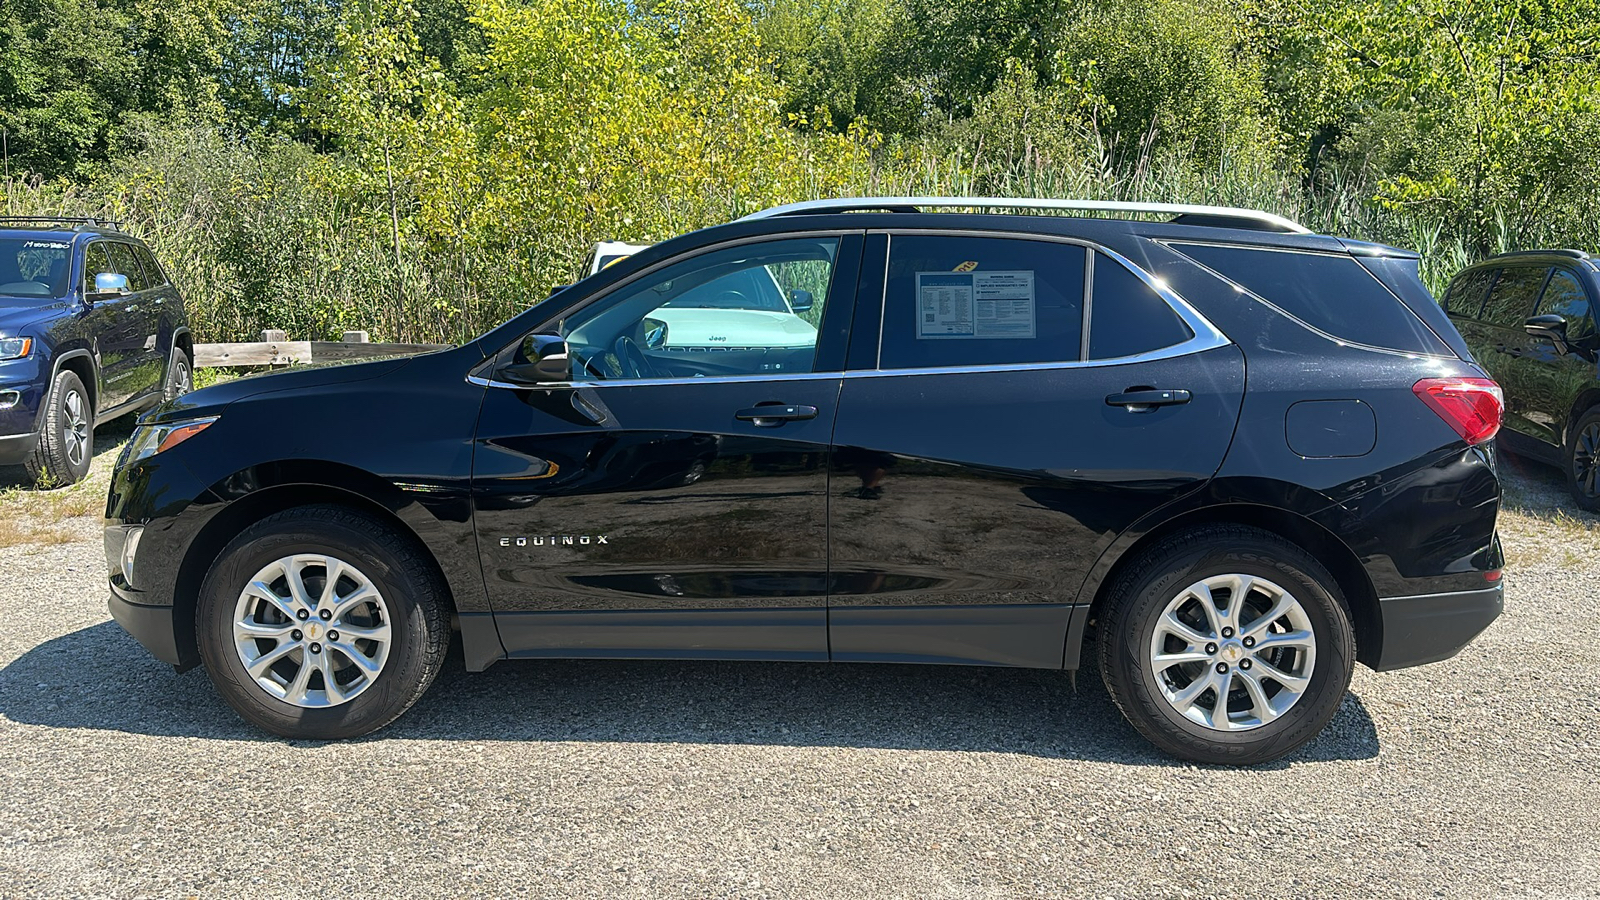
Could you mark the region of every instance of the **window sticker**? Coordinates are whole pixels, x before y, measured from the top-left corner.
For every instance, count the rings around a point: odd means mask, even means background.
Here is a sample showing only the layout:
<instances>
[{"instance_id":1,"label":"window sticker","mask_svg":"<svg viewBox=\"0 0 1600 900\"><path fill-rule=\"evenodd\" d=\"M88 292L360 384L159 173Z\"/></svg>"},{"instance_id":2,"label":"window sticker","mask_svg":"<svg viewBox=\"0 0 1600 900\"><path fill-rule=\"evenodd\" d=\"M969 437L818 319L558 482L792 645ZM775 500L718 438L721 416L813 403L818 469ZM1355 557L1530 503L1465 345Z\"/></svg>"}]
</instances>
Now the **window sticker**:
<instances>
[{"instance_id":1,"label":"window sticker","mask_svg":"<svg viewBox=\"0 0 1600 900\"><path fill-rule=\"evenodd\" d=\"M1031 271L968 272L960 273L916 272L916 286L918 302L918 339L968 338L989 339L1030 339L1036 337L1035 274Z\"/></svg>"},{"instance_id":2,"label":"window sticker","mask_svg":"<svg viewBox=\"0 0 1600 900\"><path fill-rule=\"evenodd\" d=\"M70 245L68 243L47 241L36 241L30 240L23 243L24 249L68 249Z\"/></svg>"}]
</instances>

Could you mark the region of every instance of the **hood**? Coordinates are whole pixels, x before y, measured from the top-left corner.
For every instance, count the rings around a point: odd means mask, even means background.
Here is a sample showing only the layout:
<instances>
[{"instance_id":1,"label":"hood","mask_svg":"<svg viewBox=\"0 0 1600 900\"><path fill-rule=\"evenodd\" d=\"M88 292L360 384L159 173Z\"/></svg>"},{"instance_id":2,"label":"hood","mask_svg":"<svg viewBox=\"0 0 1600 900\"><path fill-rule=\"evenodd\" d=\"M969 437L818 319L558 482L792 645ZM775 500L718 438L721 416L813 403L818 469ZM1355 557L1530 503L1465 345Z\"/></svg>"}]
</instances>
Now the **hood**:
<instances>
[{"instance_id":1,"label":"hood","mask_svg":"<svg viewBox=\"0 0 1600 900\"><path fill-rule=\"evenodd\" d=\"M252 374L198 390L158 406L140 419L140 423L152 423L221 413L228 406L237 401L264 394L289 390L307 390L327 386L365 381L395 372L412 362L414 356L297 366L282 370Z\"/></svg>"},{"instance_id":2,"label":"hood","mask_svg":"<svg viewBox=\"0 0 1600 900\"><path fill-rule=\"evenodd\" d=\"M0 337L15 337L29 325L58 313L67 307L65 301L36 300L25 306L9 306L0 301Z\"/></svg>"},{"instance_id":3,"label":"hood","mask_svg":"<svg viewBox=\"0 0 1600 900\"><path fill-rule=\"evenodd\" d=\"M728 348L781 348L813 346L817 339L817 331L813 326L792 313L742 309L663 307L652 312L649 317L667 323L665 347Z\"/></svg>"}]
</instances>

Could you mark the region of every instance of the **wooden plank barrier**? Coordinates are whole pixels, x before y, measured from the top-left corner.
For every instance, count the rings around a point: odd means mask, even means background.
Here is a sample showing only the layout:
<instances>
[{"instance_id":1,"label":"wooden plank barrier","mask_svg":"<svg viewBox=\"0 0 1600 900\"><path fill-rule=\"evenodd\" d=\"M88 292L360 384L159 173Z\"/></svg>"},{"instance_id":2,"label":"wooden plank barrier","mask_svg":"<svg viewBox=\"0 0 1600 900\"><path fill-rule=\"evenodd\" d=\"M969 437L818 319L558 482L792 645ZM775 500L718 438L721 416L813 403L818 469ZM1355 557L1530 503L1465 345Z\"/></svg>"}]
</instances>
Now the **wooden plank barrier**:
<instances>
[{"instance_id":1,"label":"wooden plank barrier","mask_svg":"<svg viewBox=\"0 0 1600 900\"><path fill-rule=\"evenodd\" d=\"M349 331L344 333L345 341L289 341L284 331L271 329L262 332L262 341L235 343L197 343L194 347L194 364L195 368L282 366L320 362L341 361L399 355L413 355L448 348L447 344L431 344L371 342L366 331Z\"/></svg>"}]
</instances>

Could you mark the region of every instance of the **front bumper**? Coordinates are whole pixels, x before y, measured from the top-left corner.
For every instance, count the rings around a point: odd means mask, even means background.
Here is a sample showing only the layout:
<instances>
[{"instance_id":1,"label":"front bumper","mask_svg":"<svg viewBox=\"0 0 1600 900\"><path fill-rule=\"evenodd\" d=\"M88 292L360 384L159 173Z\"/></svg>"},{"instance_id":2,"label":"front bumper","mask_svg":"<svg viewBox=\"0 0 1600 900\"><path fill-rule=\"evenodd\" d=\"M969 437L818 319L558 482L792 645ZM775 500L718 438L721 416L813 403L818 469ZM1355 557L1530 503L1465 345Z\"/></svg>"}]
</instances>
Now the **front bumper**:
<instances>
[{"instance_id":1,"label":"front bumper","mask_svg":"<svg viewBox=\"0 0 1600 900\"><path fill-rule=\"evenodd\" d=\"M21 434L0 436L0 465L17 465L23 463L34 451L37 445L38 435L30 432Z\"/></svg>"},{"instance_id":2,"label":"front bumper","mask_svg":"<svg viewBox=\"0 0 1600 900\"><path fill-rule=\"evenodd\" d=\"M1504 583L1497 583L1491 587L1475 590L1380 599L1383 635L1382 651L1375 669L1381 671L1420 665L1447 659L1455 655L1489 626L1503 611Z\"/></svg>"},{"instance_id":3,"label":"front bumper","mask_svg":"<svg viewBox=\"0 0 1600 900\"><path fill-rule=\"evenodd\" d=\"M191 668L199 662L193 655L194 641L180 641L178 631L181 624L173 606L154 606L137 603L123 596L123 590L113 586L108 606L113 619L153 655L181 671Z\"/></svg>"}]
</instances>

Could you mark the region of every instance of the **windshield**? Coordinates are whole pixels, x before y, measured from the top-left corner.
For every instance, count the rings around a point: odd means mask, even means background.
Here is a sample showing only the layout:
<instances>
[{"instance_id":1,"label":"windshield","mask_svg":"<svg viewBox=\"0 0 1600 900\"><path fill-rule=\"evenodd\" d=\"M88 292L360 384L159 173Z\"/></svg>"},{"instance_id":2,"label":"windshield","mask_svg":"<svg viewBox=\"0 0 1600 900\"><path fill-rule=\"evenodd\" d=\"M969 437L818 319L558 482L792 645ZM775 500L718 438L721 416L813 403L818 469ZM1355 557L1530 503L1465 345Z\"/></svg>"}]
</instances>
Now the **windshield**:
<instances>
[{"instance_id":1,"label":"windshield","mask_svg":"<svg viewBox=\"0 0 1600 900\"><path fill-rule=\"evenodd\" d=\"M687 291L662 306L672 308L744 309L787 313L791 312L777 286L763 266L734 272Z\"/></svg>"},{"instance_id":2,"label":"windshield","mask_svg":"<svg viewBox=\"0 0 1600 900\"><path fill-rule=\"evenodd\" d=\"M71 246L70 242L45 238L0 238L0 304L13 306L39 300L48 300L63 297L68 292Z\"/></svg>"}]
</instances>

